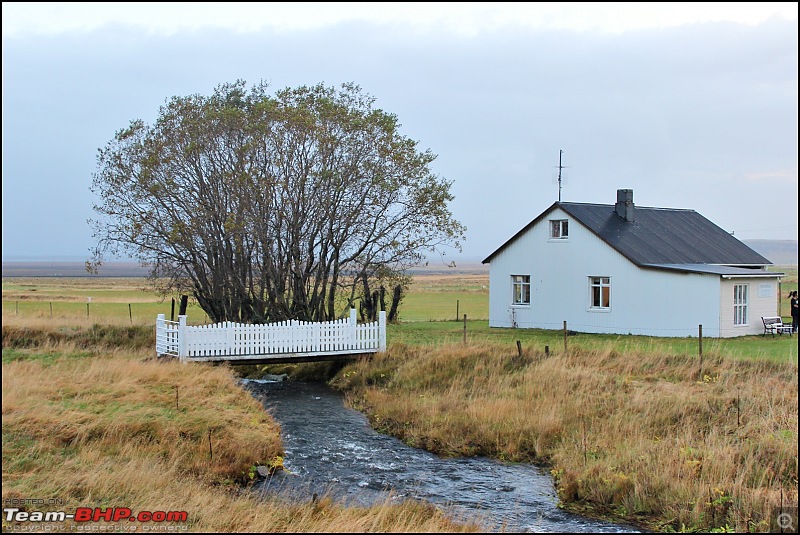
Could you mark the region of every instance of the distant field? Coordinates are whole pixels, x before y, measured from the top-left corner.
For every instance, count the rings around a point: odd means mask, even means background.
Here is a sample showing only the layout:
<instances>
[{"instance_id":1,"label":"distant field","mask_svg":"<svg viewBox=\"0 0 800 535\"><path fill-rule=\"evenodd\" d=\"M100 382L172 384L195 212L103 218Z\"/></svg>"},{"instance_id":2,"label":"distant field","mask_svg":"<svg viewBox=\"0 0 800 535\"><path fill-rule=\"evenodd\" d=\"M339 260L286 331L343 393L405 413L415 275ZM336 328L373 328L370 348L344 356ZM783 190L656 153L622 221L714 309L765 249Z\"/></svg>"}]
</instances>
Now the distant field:
<instances>
[{"instance_id":1,"label":"distant field","mask_svg":"<svg viewBox=\"0 0 800 535\"><path fill-rule=\"evenodd\" d=\"M157 295L145 277L68 277L40 276L14 277L4 276L2 288L3 302L3 319L20 318L67 321L81 321L151 325L157 314L164 313L169 317L172 312L172 298L163 299ZM422 268L415 274L413 283L403 301L401 308L401 321L406 322L462 320L465 313L469 321L488 320L489 288L488 266L472 265L448 272L447 268ZM782 316L790 319L788 292L798 288L798 270L796 266L777 266L772 269L786 274L781 283L780 295ZM203 323L207 321L206 315L198 306L189 304L188 314L190 323Z\"/></svg>"},{"instance_id":2,"label":"distant field","mask_svg":"<svg viewBox=\"0 0 800 535\"><path fill-rule=\"evenodd\" d=\"M3 324L57 328L89 326L96 324L154 326L156 315L162 313L168 318L172 315L172 300L159 298L143 277L3 277L2 297ZM467 316L467 339L472 342L484 341L499 342L514 350L517 340L527 349L543 352L546 345L553 350L563 347L563 337L560 331L488 328L488 273L485 268L453 274L445 274L436 271L417 274L401 307L401 324L390 326L387 334L389 343L400 342L411 344L439 344L464 340L463 317ZM569 337L568 343L576 347L596 349L611 346L624 349L632 344L638 348L675 354L693 354L698 352L698 340L589 334ZM777 338L766 343L760 335L732 340L707 340L703 349L709 353L717 352L743 357L751 356L782 360L797 360L797 341ZM789 318L788 292L797 288L797 266L775 268L787 274L781 285L781 302L784 318ZM190 304L188 311L189 324L203 324L209 321L205 313L196 305Z\"/></svg>"}]
</instances>

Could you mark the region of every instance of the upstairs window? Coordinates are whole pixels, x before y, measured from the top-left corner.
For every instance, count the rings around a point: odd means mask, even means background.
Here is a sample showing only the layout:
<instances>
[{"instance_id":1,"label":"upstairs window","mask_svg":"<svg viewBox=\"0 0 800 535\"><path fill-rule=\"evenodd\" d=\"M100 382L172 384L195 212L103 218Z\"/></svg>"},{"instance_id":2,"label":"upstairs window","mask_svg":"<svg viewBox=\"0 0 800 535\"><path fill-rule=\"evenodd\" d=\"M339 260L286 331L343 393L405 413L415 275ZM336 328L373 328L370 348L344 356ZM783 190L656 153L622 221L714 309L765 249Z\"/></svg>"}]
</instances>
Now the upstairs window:
<instances>
[{"instance_id":1,"label":"upstairs window","mask_svg":"<svg viewBox=\"0 0 800 535\"><path fill-rule=\"evenodd\" d=\"M590 307L594 309L610 309L610 296L611 286L609 277L590 277Z\"/></svg>"},{"instance_id":2,"label":"upstairs window","mask_svg":"<svg viewBox=\"0 0 800 535\"><path fill-rule=\"evenodd\" d=\"M550 220L550 239L568 239L568 220Z\"/></svg>"},{"instance_id":3,"label":"upstairs window","mask_svg":"<svg viewBox=\"0 0 800 535\"><path fill-rule=\"evenodd\" d=\"M530 305L530 275L512 275L512 305Z\"/></svg>"}]
</instances>

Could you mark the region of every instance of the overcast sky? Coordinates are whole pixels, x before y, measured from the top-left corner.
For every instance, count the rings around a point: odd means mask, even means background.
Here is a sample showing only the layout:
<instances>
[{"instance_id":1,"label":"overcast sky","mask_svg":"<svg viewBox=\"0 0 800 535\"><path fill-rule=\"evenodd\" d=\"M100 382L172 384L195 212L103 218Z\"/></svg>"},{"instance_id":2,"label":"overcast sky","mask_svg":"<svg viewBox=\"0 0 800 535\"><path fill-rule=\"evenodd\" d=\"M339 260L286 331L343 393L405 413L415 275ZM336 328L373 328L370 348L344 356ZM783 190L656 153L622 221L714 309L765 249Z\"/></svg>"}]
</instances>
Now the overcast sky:
<instances>
[{"instance_id":1,"label":"overcast sky","mask_svg":"<svg viewBox=\"0 0 800 535\"><path fill-rule=\"evenodd\" d=\"M2 258L86 259L93 241L87 219L94 217L90 188L98 151L135 118L152 124L161 105L173 95L210 94L218 84L243 79L252 84L265 79L275 88L354 82L377 99L376 106L399 117L402 133L438 155L432 170L453 183L453 213L468 229L462 255L449 252L446 261L469 262L484 258L558 199L558 157L563 149L562 201L614 204L618 188L633 188L635 205L694 209L740 239L798 239L798 44L797 3L490 3L322 3L3 3Z\"/></svg>"}]
</instances>

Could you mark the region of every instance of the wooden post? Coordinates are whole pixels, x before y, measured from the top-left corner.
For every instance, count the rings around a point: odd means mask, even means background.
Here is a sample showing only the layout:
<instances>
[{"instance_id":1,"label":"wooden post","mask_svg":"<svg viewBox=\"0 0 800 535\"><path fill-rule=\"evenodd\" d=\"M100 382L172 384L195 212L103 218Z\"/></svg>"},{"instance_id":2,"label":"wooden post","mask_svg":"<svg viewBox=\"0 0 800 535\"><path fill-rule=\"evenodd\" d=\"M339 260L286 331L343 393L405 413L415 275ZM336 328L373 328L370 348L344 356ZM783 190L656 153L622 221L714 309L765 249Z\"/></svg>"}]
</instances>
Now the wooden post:
<instances>
[{"instance_id":1,"label":"wooden post","mask_svg":"<svg viewBox=\"0 0 800 535\"><path fill-rule=\"evenodd\" d=\"M457 300L456 320L457 321L458 321L459 315L459 300Z\"/></svg>"},{"instance_id":2,"label":"wooden post","mask_svg":"<svg viewBox=\"0 0 800 535\"><path fill-rule=\"evenodd\" d=\"M519 357L522 357L522 354L521 341L517 340L516 343Z\"/></svg>"},{"instance_id":3,"label":"wooden post","mask_svg":"<svg viewBox=\"0 0 800 535\"><path fill-rule=\"evenodd\" d=\"M741 420L740 415L741 417L740 400L740 390L741 389L737 388L737 396L736 400L737 408L737 427L738 429L741 425Z\"/></svg>"},{"instance_id":4,"label":"wooden post","mask_svg":"<svg viewBox=\"0 0 800 535\"><path fill-rule=\"evenodd\" d=\"M132 308L130 303L128 305L129 311L129 315L131 326L132 324Z\"/></svg>"},{"instance_id":5,"label":"wooden post","mask_svg":"<svg viewBox=\"0 0 800 535\"><path fill-rule=\"evenodd\" d=\"M90 305L88 301L86 305L87 313L87 318L89 318Z\"/></svg>"},{"instance_id":6,"label":"wooden post","mask_svg":"<svg viewBox=\"0 0 800 535\"><path fill-rule=\"evenodd\" d=\"M702 380L703 355L703 344L702 323L698 327L699 351L699 363L700 365L699 374Z\"/></svg>"},{"instance_id":7,"label":"wooden post","mask_svg":"<svg viewBox=\"0 0 800 535\"><path fill-rule=\"evenodd\" d=\"M567 344L567 322L565 319L563 322L563 329L564 347L564 351L566 354L568 345Z\"/></svg>"},{"instance_id":8,"label":"wooden post","mask_svg":"<svg viewBox=\"0 0 800 535\"><path fill-rule=\"evenodd\" d=\"M188 302L188 295L182 295L180 301L179 312L179 316L181 315L185 315L187 314Z\"/></svg>"},{"instance_id":9,"label":"wooden post","mask_svg":"<svg viewBox=\"0 0 800 535\"><path fill-rule=\"evenodd\" d=\"M463 341L466 345L467 339L467 316L465 313L463 316Z\"/></svg>"},{"instance_id":10,"label":"wooden post","mask_svg":"<svg viewBox=\"0 0 800 535\"><path fill-rule=\"evenodd\" d=\"M172 298L171 303L171 312L170 321L174 321L175 319L175 300L176 299Z\"/></svg>"},{"instance_id":11,"label":"wooden post","mask_svg":"<svg viewBox=\"0 0 800 535\"><path fill-rule=\"evenodd\" d=\"M53 315L53 309L52 302L49 303L50 309L50 316L52 319Z\"/></svg>"}]
</instances>

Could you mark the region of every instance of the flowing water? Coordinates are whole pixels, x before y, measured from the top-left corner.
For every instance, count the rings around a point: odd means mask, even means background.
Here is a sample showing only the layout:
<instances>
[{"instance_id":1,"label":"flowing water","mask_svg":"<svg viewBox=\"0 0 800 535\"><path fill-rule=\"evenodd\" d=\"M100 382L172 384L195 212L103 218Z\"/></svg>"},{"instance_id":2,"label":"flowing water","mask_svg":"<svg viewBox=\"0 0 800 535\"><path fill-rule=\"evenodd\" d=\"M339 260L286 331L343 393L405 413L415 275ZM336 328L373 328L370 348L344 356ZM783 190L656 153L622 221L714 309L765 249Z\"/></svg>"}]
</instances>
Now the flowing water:
<instances>
[{"instance_id":1,"label":"flowing water","mask_svg":"<svg viewBox=\"0 0 800 535\"><path fill-rule=\"evenodd\" d=\"M507 464L484 458L445 459L425 451L407 446L399 440L373 431L363 413L344 407L342 396L323 384L286 381L280 382L244 381L245 385L281 425L285 452L284 466L290 473L279 473L259 486L262 492L277 492L304 500L326 495L343 502L361 505L410 498L424 500L447 509L456 520L480 515L492 531L530 532L616 533L637 531L629 527L593 520L567 513L559 509L550 474L544 470L528 464Z\"/></svg>"}]
</instances>

